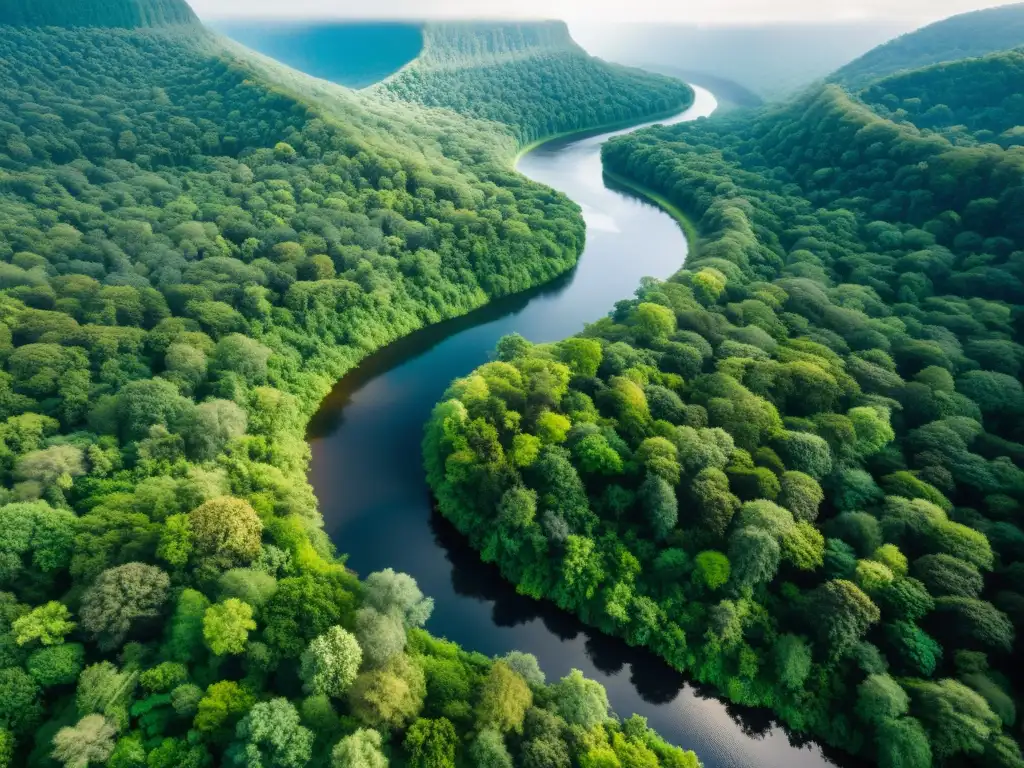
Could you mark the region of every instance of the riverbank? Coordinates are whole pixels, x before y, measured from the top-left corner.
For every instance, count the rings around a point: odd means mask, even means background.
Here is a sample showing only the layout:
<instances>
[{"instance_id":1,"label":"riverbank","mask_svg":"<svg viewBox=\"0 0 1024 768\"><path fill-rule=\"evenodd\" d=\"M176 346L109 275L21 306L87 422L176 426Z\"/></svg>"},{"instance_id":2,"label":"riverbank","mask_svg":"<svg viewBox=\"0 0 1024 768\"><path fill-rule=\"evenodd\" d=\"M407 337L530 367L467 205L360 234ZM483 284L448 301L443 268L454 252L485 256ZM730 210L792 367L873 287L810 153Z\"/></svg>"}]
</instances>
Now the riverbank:
<instances>
[{"instance_id":1,"label":"riverbank","mask_svg":"<svg viewBox=\"0 0 1024 768\"><path fill-rule=\"evenodd\" d=\"M603 168L603 174L606 179L610 179L614 184L632 192L656 205L676 221L682 229L688 243L687 257L694 255L698 252L700 238L697 226L688 215L664 196L652 189L609 170Z\"/></svg>"}]
</instances>

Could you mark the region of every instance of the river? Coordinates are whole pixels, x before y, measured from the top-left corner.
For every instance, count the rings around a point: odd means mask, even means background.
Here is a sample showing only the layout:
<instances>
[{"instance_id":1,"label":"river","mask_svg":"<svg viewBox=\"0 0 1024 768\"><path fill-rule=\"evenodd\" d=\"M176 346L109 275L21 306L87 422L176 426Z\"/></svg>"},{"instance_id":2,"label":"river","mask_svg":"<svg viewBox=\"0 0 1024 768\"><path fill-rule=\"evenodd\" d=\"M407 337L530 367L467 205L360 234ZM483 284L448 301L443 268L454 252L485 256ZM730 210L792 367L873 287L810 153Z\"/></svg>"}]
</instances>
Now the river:
<instances>
[{"instance_id":1,"label":"river","mask_svg":"<svg viewBox=\"0 0 1024 768\"><path fill-rule=\"evenodd\" d=\"M739 711L685 681L684 677L651 655L588 628L552 605L519 596L490 566L483 564L455 531L433 510L422 467L420 447L423 425L450 382L489 360L499 337L515 331L538 343L568 337L609 312L617 300L630 297L643 276L666 278L679 269L687 253L686 239L676 222L654 205L606 185L601 168L600 145L618 132L548 143L523 156L517 167L522 174L565 193L582 207L587 226L587 244L578 265L570 274L536 291L502 300L466 316L413 334L378 352L342 379L324 402L308 430L312 453L310 480L319 499L327 531L340 550L350 554L348 564L362 575L388 567L411 574L436 604L427 629L467 648L493 656L517 649L535 654L550 681L576 668L606 685L613 710L622 717L639 712L668 740L696 752L707 768L817 768L831 764L816 745L797 746L762 713ZM663 124L709 116L718 104L710 92L697 87L693 107Z\"/></svg>"}]
</instances>

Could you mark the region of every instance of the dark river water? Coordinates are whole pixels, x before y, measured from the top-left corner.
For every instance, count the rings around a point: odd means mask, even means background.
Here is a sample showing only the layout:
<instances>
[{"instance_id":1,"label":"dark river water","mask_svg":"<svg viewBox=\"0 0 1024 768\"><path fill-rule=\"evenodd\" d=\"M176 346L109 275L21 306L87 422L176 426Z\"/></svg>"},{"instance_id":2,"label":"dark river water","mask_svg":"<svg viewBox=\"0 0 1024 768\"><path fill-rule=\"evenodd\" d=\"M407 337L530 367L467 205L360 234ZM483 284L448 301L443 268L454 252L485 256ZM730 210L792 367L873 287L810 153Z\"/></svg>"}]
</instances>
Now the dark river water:
<instances>
[{"instance_id":1,"label":"dark river water","mask_svg":"<svg viewBox=\"0 0 1024 768\"><path fill-rule=\"evenodd\" d=\"M422 468L420 445L423 425L450 382L489 360L498 338L515 331L538 343L568 337L609 312L615 301L630 297L644 276L666 278L679 269L687 254L687 243L678 225L657 207L607 186L601 170L600 145L614 133L594 137L548 143L524 156L517 167L526 176L561 191L581 205L588 228L586 248L574 272L534 292L506 299L459 319L425 329L381 350L340 381L310 425L312 465L310 474L330 536L360 575L389 567L411 574L436 604L428 629L469 649L493 656L517 649L535 654L550 681L576 668L606 685L613 710L623 717L639 712L669 741L696 751L706 767L809 768L830 765L816 745L796 745L762 713L736 710L696 687L655 657L588 628L550 604L519 596L491 566L481 563L457 533L434 511ZM711 114L717 104L711 93L698 87L694 107L664 123L691 120Z\"/></svg>"}]
</instances>

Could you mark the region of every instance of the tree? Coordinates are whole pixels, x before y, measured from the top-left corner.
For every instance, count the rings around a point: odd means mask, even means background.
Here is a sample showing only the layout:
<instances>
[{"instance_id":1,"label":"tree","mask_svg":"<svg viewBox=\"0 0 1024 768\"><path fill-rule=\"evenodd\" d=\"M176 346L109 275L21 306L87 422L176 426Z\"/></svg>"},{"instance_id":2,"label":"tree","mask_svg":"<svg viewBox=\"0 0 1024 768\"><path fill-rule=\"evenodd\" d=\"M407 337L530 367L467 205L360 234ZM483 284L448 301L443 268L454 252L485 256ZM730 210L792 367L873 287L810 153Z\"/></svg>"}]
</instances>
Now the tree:
<instances>
[{"instance_id":1,"label":"tree","mask_svg":"<svg viewBox=\"0 0 1024 768\"><path fill-rule=\"evenodd\" d=\"M648 474L640 488L639 497L649 523L657 540L663 540L672 531L678 521L678 507L674 488L663 478L655 474Z\"/></svg>"},{"instance_id":2,"label":"tree","mask_svg":"<svg viewBox=\"0 0 1024 768\"><path fill-rule=\"evenodd\" d=\"M477 720L482 728L496 730L503 733L510 731L520 733L526 712L532 705L533 696L525 680L517 674L502 661L495 661L480 690L479 701L476 710Z\"/></svg>"},{"instance_id":3,"label":"tree","mask_svg":"<svg viewBox=\"0 0 1024 768\"><path fill-rule=\"evenodd\" d=\"M506 666L522 678L530 685L536 686L545 685L545 676L539 665L537 658L531 654L518 651L511 651L500 659Z\"/></svg>"},{"instance_id":4,"label":"tree","mask_svg":"<svg viewBox=\"0 0 1024 768\"><path fill-rule=\"evenodd\" d=\"M332 768L387 768L388 760L381 751L382 743L382 736L377 730L362 728L340 740L332 750L331 761Z\"/></svg>"},{"instance_id":5,"label":"tree","mask_svg":"<svg viewBox=\"0 0 1024 768\"><path fill-rule=\"evenodd\" d=\"M109 758L114 749L115 727L101 715L91 714L84 717L74 726L60 729L53 737L54 748L52 757L69 768L86 768L90 763L101 764Z\"/></svg>"},{"instance_id":6,"label":"tree","mask_svg":"<svg viewBox=\"0 0 1024 768\"><path fill-rule=\"evenodd\" d=\"M454 768L458 737L452 723L445 718L433 719L420 718L407 730L404 746L409 755L409 764L411 768Z\"/></svg>"},{"instance_id":7,"label":"tree","mask_svg":"<svg viewBox=\"0 0 1024 768\"><path fill-rule=\"evenodd\" d=\"M929 768L932 764L932 752L928 737L918 720L911 717L904 717L897 720L890 720L879 723L876 738L878 763L881 768Z\"/></svg>"},{"instance_id":8,"label":"tree","mask_svg":"<svg viewBox=\"0 0 1024 768\"><path fill-rule=\"evenodd\" d=\"M421 709L426 691L425 678L422 670L403 653L389 659L382 667L364 672L357 677L349 691L349 702L355 716L368 726L376 728L394 729L403 727L415 717Z\"/></svg>"},{"instance_id":9,"label":"tree","mask_svg":"<svg viewBox=\"0 0 1024 768\"><path fill-rule=\"evenodd\" d=\"M40 648L32 653L26 663L26 669L35 681L43 688L73 684L77 679L84 666L85 650L81 644L73 643L66 643L60 645Z\"/></svg>"},{"instance_id":10,"label":"tree","mask_svg":"<svg viewBox=\"0 0 1024 768\"><path fill-rule=\"evenodd\" d=\"M852 582L840 579L835 579L826 582L813 590L808 596L806 614L809 626L814 628L819 639L832 656L840 655L864 635L870 626L880 619L880 611L867 595Z\"/></svg>"},{"instance_id":11,"label":"tree","mask_svg":"<svg viewBox=\"0 0 1024 768\"><path fill-rule=\"evenodd\" d=\"M103 571L83 597L80 616L82 627L95 637L102 649L109 650L119 647L133 629L146 621L158 618L169 595L170 582L167 574L158 568L141 563L130 563Z\"/></svg>"},{"instance_id":12,"label":"tree","mask_svg":"<svg viewBox=\"0 0 1024 768\"><path fill-rule=\"evenodd\" d=\"M945 679L935 682L916 680L908 683L908 689L911 696L913 713L924 725L928 732L933 752L937 759L944 760L959 754L981 754L991 734L1001 729L1000 721L980 695L958 681Z\"/></svg>"},{"instance_id":13,"label":"tree","mask_svg":"<svg viewBox=\"0 0 1024 768\"><path fill-rule=\"evenodd\" d=\"M866 722L876 724L897 719L908 712L909 698L894 678L882 673L868 676L858 687L856 710L858 715Z\"/></svg>"},{"instance_id":14,"label":"tree","mask_svg":"<svg viewBox=\"0 0 1024 768\"><path fill-rule=\"evenodd\" d=\"M478 735L470 747L469 753L474 766L481 768L513 768L512 758L504 742L502 734L497 731L489 729L483 729Z\"/></svg>"},{"instance_id":15,"label":"tree","mask_svg":"<svg viewBox=\"0 0 1024 768\"><path fill-rule=\"evenodd\" d=\"M234 726L240 719L254 704L256 700L254 695L234 681L220 681L210 685L198 704L194 724L195 728L202 732L215 735L233 730Z\"/></svg>"},{"instance_id":16,"label":"tree","mask_svg":"<svg viewBox=\"0 0 1024 768\"><path fill-rule=\"evenodd\" d=\"M240 654L244 652L249 632L258 628L253 618L253 610L251 606L235 598L229 598L223 602L211 606L206 610L203 620L203 636L210 650L218 656L229 654Z\"/></svg>"},{"instance_id":17,"label":"tree","mask_svg":"<svg viewBox=\"0 0 1024 768\"><path fill-rule=\"evenodd\" d=\"M585 678L579 670L574 669L551 688L557 712L569 723L589 729L604 722L608 715L608 704L607 693L601 684Z\"/></svg>"},{"instance_id":18,"label":"tree","mask_svg":"<svg viewBox=\"0 0 1024 768\"><path fill-rule=\"evenodd\" d=\"M228 752L234 764L248 768L259 766L263 768L301 768L311 760L314 737L313 732L300 724L299 714L293 705L284 698L276 698L269 701L257 703L239 723L236 728L237 741Z\"/></svg>"},{"instance_id":19,"label":"tree","mask_svg":"<svg viewBox=\"0 0 1024 768\"><path fill-rule=\"evenodd\" d=\"M249 564L259 555L263 525L255 510L244 500L231 497L220 497L203 503L189 514L192 536L196 553L202 556L214 557L230 564Z\"/></svg>"},{"instance_id":20,"label":"tree","mask_svg":"<svg viewBox=\"0 0 1024 768\"><path fill-rule=\"evenodd\" d=\"M778 502L792 513L795 519L799 521L813 522L817 519L819 506L824 499L824 493L817 481L808 475L801 472L787 471L782 474L780 481L781 488Z\"/></svg>"},{"instance_id":21,"label":"tree","mask_svg":"<svg viewBox=\"0 0 1024 768\"><path fill-rule=\"evenodd\" d=\"M913 574L927 589L929 593L936 597L952 596L970 598L979 598L984 586L983 578L980 572L971 564L947 554L940 553L923 556L913 562Z\"/></svg>"},{"instance_id":22,"label":"tree","mask_svg":"<svg viewBox=\"0 0 1024 768\"><path fill-rule=\"evenodd\" d=\"M221 376L228 372L236 374L249 384L261 384L266 381L268 373L268 362L272 354L271 350L257 341L240 334L233 333L223 337L217 344L210 359L210 370L212 375Z\"/></svg>"},{"instance_id":23,"label":"tree","mask_svg":"<svg viewBox=\"0 0 1024 768\"><path fill-rule=\"evenodd\" d=\"M301 676L308 692L340 698L348 691L357 676L363 655L361 648L355 636L338 626L334 626L313 640L301 657Z\"/></svg>"},{"instance_id":24,"label":"tree","mask_svg":"<svg viewBox=\"0 0 1024 768\"><path fill-rule=\"evenodd\" d=\"M719 468L710 467L700 471L691 484L691 494L696 504L701 525L709 531L719 536L723 536L740 505L739 499L729 492L729 479Z\"/></svg>"},{"instance_id":25,"label":"tree","mask_svg":"<svg viewBox=\"0 0 1024 768\"><path fill-rule=\"evenodd\" d=\"M242 436L246 432L247 420L245 412L235 403L227 400L213 399L200 404L190 413L187 428L185 432L186 444L189 454L198 461L211 461L222 451L229 442Z\"/></svg>"},{"instance_id":26,"label":"tree","mask_svg":"<svg viewBox=\"0 0 1024 768\"><path fill-rule=\"evenodd\" d=\"M935 602L935 609L930 617L929 626L940 640L945 642L947 646L993 652L1009 652L1013 646L1014 628L1007 616L989 602L963 597L940 597Z\"/></svg>"},{"instance_id":27,"label":"tree","mask_svg":"<svg viewBox=\"0 0 1024 768\"><path fill-rule=\"evenodd\" d=\"M801 689L810 673L812 664L812 656L810 646L801 638L791 634L780 635L774 646L774 654L775 664L779 680L789 690L796 691Z\"/></svg>"},{"instance_id":28,"label":"tree","mask_svg":"<svg viewBox=\"0 0 1024 768\"><path fill-rule=\"evenodd\" d=\"M0 726L18 736L28 735L43 716L43 708L39 696L40 692L36 683L24 670L15 667L0 670Z\"/></svg>"},{"instance_id":29,"label":"tree","mask_svg":"<svg viewBox=\"0 0 1024 768\"><path fill-rule=\"evenodd\" d=\"M70 621L70 611L61 603L52 601L35 609L15 621L12 626L18 645L24 645L37 641L44 646L50 646L62 643L65 636L75 629L76 624Z\"/></svg>"},{"instance_id":30,"label":"tree","mask_svg":"<svg viewBox=\"0 0 1024 768\"><path fill-rule=\"evenodd\" d=\"M694 579L705 585L708 589L715 590L723 586L728 582L731 572L731 565L727 556L717 551L710 550L699 553L694 560L695 567L694 574Z\"/></svg>"},{"instance_id":31,"label":"tree","mask_svg":"<svg viewBox=\"0 0 1024 768\"><path fill-rule=\"evenodd\" d=\"M420 627L424 625L432 612L434 603L432 598L425 597L412 577L403 573L398 573L389 568L379 572L371 573L364 582L364 605L381 613L398 617L406 628Z\"/></svg>"},{"instance_id":32,"label":"tree","mask_svg":"<svg viewBox=\"0 0 1024 768\"><path fill-rule=\"evenodd\" d=\"M363 607L356 612L356 635L368 666L381 666L393 657L403 652L406 646L407 638L406 630L398 616L381 613L371 608Z\"/></svg>"},{"instance_id":33,"label":"tree","mask_svg":"<svg viewBox=\"0 0 1024 768\"><path fill-rule=\"evenodd\" d=\"M749 527L738 530L730 537L729 556L733 579L739 586L754 586L771 581L774 577L780 563L781 553L779 545L770 533L759 528Z\"/></svg>"}]
</instances>

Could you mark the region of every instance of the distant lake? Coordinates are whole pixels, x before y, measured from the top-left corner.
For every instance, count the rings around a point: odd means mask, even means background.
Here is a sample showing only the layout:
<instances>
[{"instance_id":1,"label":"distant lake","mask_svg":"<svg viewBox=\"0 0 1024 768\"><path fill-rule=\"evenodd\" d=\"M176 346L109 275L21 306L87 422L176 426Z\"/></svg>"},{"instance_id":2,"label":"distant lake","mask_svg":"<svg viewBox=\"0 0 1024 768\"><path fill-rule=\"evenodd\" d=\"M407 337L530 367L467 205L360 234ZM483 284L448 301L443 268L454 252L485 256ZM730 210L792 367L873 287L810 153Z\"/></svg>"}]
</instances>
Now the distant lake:
<instances>
[{"instance_id":1,"label":"distant lake","mask_svg":"<svg viewBox=\"0 0 1024 768\"><path fill-rule=\"evenodd\" d=\"M212 28L239 43L307 74L355 89L365 88L388 77L418 56L424 44L420 24L405 22L305 22L251 20L245 21L234 20L209 23Z\"/></svg>"}]
</instances>

